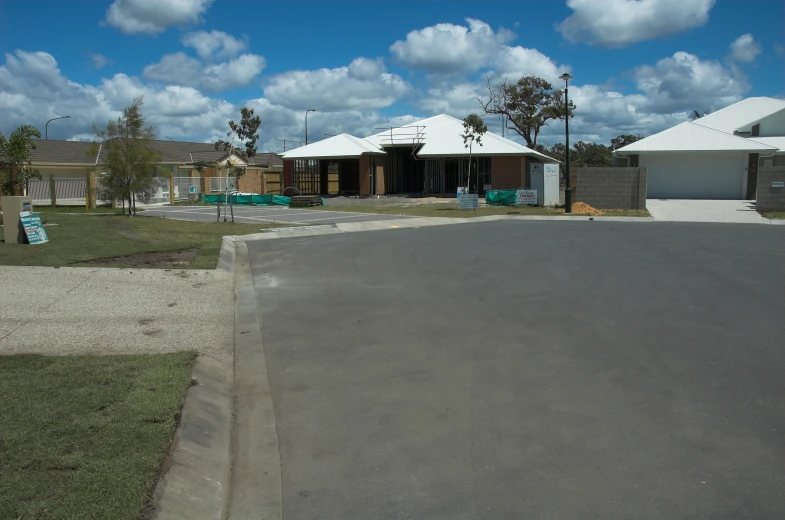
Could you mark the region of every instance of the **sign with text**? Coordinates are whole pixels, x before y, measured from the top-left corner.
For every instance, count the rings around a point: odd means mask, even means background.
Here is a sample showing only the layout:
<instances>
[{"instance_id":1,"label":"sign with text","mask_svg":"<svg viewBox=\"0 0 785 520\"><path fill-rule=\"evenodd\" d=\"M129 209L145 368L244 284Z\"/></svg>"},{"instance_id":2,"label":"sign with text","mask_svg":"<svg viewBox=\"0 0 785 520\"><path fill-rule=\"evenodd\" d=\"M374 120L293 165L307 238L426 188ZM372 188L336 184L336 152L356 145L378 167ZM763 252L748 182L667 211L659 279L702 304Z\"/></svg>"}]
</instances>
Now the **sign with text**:
<instances>
[{"instance_id":1,"label":"sign with text","mask_svg":"<svg viewBox=\"0 0 785 520\"><path fill-rule=\"evenodd\" d=\"M39 244L48 242L48 237L43 227L40 216L36 215L30 215L20 216L20 223L23 227L27 239L30 244Z\"/></svg>"},{"instance_id":2,"label":"sign with text","mask_svg":"<svg viewBox=\"0 0 785 520\"><path fill-rule=\"evenodd\" d=\"M537 190L516 190L516 205L537 205Z\"/></svg>"},{"instance_id":3,"label":"sign with text","mask_svg":"<svg viewBox=\"0 0 785 520\"><path fill-rule=\"evenodd\" d=\"M459 205L460 209L477 209L479 205L478 198L478 194L465 193L460 195L459 200Z\"/></svg>"}]
</instances>

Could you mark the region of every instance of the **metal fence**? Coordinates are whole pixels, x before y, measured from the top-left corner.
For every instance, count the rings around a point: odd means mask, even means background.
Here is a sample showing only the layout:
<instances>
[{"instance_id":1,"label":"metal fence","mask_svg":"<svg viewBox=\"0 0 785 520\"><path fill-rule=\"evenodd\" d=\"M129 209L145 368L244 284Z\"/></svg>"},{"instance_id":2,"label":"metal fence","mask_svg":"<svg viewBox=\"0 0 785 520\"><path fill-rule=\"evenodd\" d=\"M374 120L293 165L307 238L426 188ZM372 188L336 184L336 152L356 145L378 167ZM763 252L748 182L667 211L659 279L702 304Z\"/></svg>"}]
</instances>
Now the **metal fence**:
<instances>
[{"instance_id":1,"label":"metal fence","mask_svg":"<svg viewBox=\"0 0 785 520\"><path fill-rule=\"evenodd\" d=\"M87 179L83 177L81 178L54 178L55 199L57 205L85 205L86 201L85 197L87 189ZM32 200L33 205L52 205L52 199L51 187L49 179L30 179L28 185L28 195Z\"/></svg>"},{"instance_id":2,"label":"metal fence","mask_svg":"<svg viewBox=\"0 0 785 520\"><path fill-rule=\"evenodd\" d=\"M210 177L210 191L215 193L216 192L227 192L227 180L228 182L228 186L231 191L236 189L236 177Z\"/></svg>"},{"instance_id":3,"label":"metal fence","mask_svg":"<svg viewBox=\"0 0 785 520\"><path fill-rule=\"evenodd\" d=\"M174 196L175 200L186 200L199 197L198 196L200 189L200 177L174 177L174 188L175 192Z\"/></svg>"}]
</instances>

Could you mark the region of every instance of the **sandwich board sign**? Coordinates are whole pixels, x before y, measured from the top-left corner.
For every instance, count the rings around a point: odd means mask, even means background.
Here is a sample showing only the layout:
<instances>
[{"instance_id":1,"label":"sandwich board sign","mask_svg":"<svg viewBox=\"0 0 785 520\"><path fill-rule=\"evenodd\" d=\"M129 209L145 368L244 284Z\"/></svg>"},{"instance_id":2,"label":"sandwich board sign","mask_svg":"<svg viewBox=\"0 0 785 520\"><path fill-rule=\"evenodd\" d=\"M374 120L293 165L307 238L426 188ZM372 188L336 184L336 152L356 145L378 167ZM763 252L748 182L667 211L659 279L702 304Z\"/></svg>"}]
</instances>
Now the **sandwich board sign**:
<instances>
[{"instance_id":1,"label":"sandwich board sign","mask_svg":"<svg viewBox=\"0 0 785 520\"><path fill-rule=\"evenodd\" d=\"M20 216L20 225L23 227L25 235L29 244L40 244L48 242L48 237L42 223L40 216L36 215L31 215L24 211Z\"/></svg>"}]
</instances>

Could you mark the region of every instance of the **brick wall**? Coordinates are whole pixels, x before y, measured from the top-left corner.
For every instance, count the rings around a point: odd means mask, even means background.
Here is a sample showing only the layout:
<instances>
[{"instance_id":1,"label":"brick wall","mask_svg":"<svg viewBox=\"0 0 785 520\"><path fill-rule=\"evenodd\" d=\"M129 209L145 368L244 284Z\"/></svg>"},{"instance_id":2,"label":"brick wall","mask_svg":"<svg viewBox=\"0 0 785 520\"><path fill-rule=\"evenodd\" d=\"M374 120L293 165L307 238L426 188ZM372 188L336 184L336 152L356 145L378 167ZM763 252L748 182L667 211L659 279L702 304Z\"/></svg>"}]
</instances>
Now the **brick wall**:
<instances>
[{"instance_id":1,"label":"brick wall","mask_svg":"<svg viewBox=\"0 0 785 520\"><path fill-rule=\"evenodd\" d=\"M772 182L785 182L785 167L779 166L765 166L759 168L757 183L757 187L756 208L760 211L785 211L785 188L776 188L772 187Z\"/></svg>"},{"instance_id":2,"label":"brick wall","mask_svg":"<svg viewBox=\"0 0 785 520\"><path fill-rule=\"evenodd\" d=\"M574 202L582 202L599 209L646 209L646 168L630 167L586 167L571 169L571 185Z\"/></svg>"}]
</instances>

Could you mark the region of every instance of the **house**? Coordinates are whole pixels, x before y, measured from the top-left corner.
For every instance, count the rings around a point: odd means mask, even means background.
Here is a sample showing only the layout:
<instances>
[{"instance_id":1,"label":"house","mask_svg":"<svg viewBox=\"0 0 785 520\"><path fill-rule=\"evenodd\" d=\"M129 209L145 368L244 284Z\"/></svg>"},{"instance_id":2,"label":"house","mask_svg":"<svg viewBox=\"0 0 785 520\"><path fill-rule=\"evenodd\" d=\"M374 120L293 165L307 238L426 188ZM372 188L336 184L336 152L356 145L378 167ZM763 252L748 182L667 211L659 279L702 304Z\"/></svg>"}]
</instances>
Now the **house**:
<instances>
[{"instance_id":1,"label":"house","mask_svg":"<svg viewBox=\"0 0 785 520\"><path fill-rule=\"evenodd\" d=\"M754 97L746 99L710 114L681 124L616 150L616 158L625 158L629 166L647 167L648 198L699 199L755 199L758 169L760 165L785 166L785 100L766 97Z\"/></svg>"},{"instance_id":2,"label":"house","mask_svg":"<svg viewBox=\"0 0 785 520\"><path fill-rule=\"evenodd\" d=\"M196 185L199 192L208 193L225 190L225 182L220 171L228 159L231 164L246 170L236 185L239 191L251 193L280 193L282 188L280 180L283 163L275 153L259 153L249 160L239 152L231 154L215 150L215 144L166 140L152 140L148 147L160 154L159 166L163 177L170 175L176 179L175 191L187 195L189 185ZM57 200L62 202L84 200L85 190L95 182L94 178L102 173L101 146L96 153L91 153L92 142L48 140L35 140L36 148L31 151L31 166L39 170L42 175L42 181L30 181L29 195L40 204L50 199L50 180L57 183ZM202 161L211 165L219 165L219 175L215 176L215 167L209 167L200 173L195 167Z\"/></svg>"},{"instance_id":3,"label":"house","mask_svg":"<svg viewBox=\"0 0 785 520\"><path fill-rule=\"evenodd\" d=\"M341 134L282 153L284 183L304 194L380 195L385 194L456 194L458 187L465 186L469 170L469 150L460 134L464 133L462 120L443 114L401 126L390 128L364 138ZM526 187L528 167L535 162L555 162L552 158L488 131L482 138L482 145L474 144L471 151L472 165L470 189L482 194L487 189L505 189Z\"/></svg>"}]
</instances>

